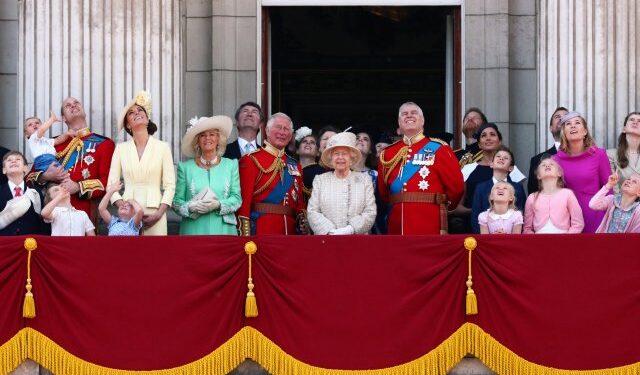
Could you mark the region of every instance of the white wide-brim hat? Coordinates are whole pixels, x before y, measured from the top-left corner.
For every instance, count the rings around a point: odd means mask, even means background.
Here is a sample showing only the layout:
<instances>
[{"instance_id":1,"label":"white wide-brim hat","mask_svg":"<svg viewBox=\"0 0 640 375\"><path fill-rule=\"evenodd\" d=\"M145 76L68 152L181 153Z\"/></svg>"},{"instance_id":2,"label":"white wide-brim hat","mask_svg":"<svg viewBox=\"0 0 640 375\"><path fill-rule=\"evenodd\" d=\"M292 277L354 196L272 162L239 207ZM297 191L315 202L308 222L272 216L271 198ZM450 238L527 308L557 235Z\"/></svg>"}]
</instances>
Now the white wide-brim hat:
<instances>
[{"instance_id":1,"label":"white wide-brim hat","mask_svg":"<svg viewBox=\"0 0 640 375\"><path fill-rule=\"evenodd\" d=\"M220 133L220 135L227 139L227 143L233 126L232 118L222 115L216 115L218 116L206 117L201 117L193 122L191 127L188 128L182 140L181 150L184 155L188 157L195 157L195 145L197 140L197 136L204 131L218 129Z\"/></svg>"},{"instance_id":2,"label":"white wide-brim hat","mask_svg":"<svg viewBox=\"0 0 640 375\"><path fill-rule=\"evenodd\" d=\"M356 143L356 135L353 133L345 131L334 135L328 140L327 145L321 156L321 161L327 166L334 167L331 163L331 158L333 151L337 148L342 147L346 148L351 152L352 158L352 164L355 164L359 162L362 156L359 150L355 147Z\"/></svg>"},{"instance_id":3,"label":"white wide-brim hat","mask_svg":"<svg viewBox=\"0 0 640 375\"><path fill-rule=\"evenodd\" d=\"M138 105L144 109L149 120L150 120L151 116L151 111L152 107L150 94L146 91L139 91L134 98L127 103L120 113L117 124L118 126L118 131L120 131L125 127L126 121L126 116L130 108L134 106L134 105Z\"/></svg>"}]
</instances>

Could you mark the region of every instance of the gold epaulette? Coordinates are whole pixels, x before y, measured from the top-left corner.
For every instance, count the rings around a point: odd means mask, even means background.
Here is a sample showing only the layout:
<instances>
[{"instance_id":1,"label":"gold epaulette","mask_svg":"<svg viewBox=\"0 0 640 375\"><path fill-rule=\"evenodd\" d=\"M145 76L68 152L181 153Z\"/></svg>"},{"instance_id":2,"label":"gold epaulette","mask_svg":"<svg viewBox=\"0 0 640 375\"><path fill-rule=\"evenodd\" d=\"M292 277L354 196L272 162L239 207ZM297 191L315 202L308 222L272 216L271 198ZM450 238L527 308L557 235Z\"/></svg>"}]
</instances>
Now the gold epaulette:
<instances>
[{"instance_id":1,"label":"gold epaulette","mask_svg":"<svg viewBox=\"0 0 640 375\"><path fill-rule=\"evenodd\" d=\"M98 179L90 179L88 180L79 181L80 192L80 196L83 197L91 198L94 191L99 190L105 190L102 182Z\"/></svg>"},{"instance_id":2,"label":"gold epaulette","mask_svg":"<svg viewBox=\"0 0 640 375\"><path fill-rule=\"evenodd\" d=\"M430 140L441 144L442 145L450 146L449 145L449 144L443 140L438 138L431 138L430 136Z\"/></svg>"}]
</instances>

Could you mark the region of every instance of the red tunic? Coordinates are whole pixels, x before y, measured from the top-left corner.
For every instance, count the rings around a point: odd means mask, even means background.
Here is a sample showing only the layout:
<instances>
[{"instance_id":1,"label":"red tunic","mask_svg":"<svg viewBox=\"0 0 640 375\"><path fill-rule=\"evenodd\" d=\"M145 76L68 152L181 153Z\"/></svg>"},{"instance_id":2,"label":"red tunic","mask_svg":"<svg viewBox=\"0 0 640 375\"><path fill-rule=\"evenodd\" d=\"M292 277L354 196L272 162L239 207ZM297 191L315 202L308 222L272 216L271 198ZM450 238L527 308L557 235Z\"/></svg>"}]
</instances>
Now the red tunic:
<instances>
[{"instance_id":1,"label":"red tunic","mask_svg":"<svg viewBox=\"0 0 640 375\"><path fill-rule=\"evenodd\" d=\"M455 208L464 194L464 181L455 154L449 146L440 141L425 137L411 146L406 145L403 141L399 141L386 148L381 154L378 170L378 191L383 201L389 202L391 194L390 189L392 184L407 164L414 163L414 155L422 150L431 140L440 144L433 154L432 164L424 163L419 166L422 171L412 175L401 188L403 192L420 193L445 193L450 204L449 209ZM439 234L441 230L440 219L440 208L437 203L431 203L405 202L393 204L390 210L388 220L388 234L401 234L405 235L424 234ZM407 153L405 157L400 158L394 163L394 157L401 156L405 149ZM425 158L419 158L417 162L425 162Z\"/></svg>"},{"instance_id":2,"label":"red tunic","mask_svg":"<svg viewBox=\"0 0 640 375\"><path fill-rule=\"evenodd\" d=\"M296 216L303 212L305 208L302 189L303 185L300 164L294 159L289 157L283 152L268 144L267 146L242 157L239 162L239 169L242 200L242 204L237 213L241 227L241 234L296 234ZM265 203L267 198L282 180L282 174L287 173L293 178L293 182L284 194L280 196L274 204L285 208L292 214L261 213L255 210L255 204ZM250 223L249 231L244 230L243 223Z\"/></svg>"},{"instance_id":3,"label":"red tunic","mask_svg":"<svg viewBox=\"0 0 640 375\"><path fill-rule=\"evenodd\" d=\"M70 175L70 179L79 183L80 191L76 194L71 195L71 203L77 209L85 211L94 223L97 219L96 200L104 196L112 157L115 146L114 142L107 137L86 131L83 135L80 129L80 137L72 138L62 144L55 146L57 153L56 158ZM32 171L26 179L32 183L36 181L41 172Z\"/></svg>"}]
</instances>

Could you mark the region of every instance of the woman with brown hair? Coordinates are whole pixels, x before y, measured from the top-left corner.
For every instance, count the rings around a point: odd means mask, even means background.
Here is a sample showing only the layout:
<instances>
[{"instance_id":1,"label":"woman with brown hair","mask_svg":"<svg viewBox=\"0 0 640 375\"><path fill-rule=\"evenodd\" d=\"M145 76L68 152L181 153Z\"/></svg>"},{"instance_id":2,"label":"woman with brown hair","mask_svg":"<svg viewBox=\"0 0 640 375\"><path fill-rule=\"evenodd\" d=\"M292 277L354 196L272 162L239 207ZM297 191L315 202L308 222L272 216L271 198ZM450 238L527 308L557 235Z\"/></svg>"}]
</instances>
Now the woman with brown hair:
<instances>
[{"instance_id":1,"label":"woman with brown hair","mask_svg":"<svg viewBox=\"0 0 640 375\"><path fill-rule=\"evenodd\" d=\"M618 138L618 144L617 148L609 149L606 151L611 166L611 170L619 175L619 182L613 188L618 192L624 181L634 174L640 174L640 112L630 112L626 117L623 124L623 128Z\"/></svg>"},{"instance_id":2,"label":"woman with brown hair","mask_svg":"<svg viewBox=\"0 0 640 375\"><path fill-rule=\"evenodd\" d=\"M604 212L592 210L588 205L591 198L607 183L611 170L605 150L595 146L593 139L589 133L587 122L579 112L569 112L560 119L561 130L561 144L557 154L553 155L553 159L557 161L564 171L564 176L567 188L571 189L574 193L582 210L584 221L584 233L594 233L604 217Z\"/></svg>"},{"instance_id":3,"label":"woman with brown hair","mask_svg":"<svg viewBox=\"0 0 640 375\"><path fill-rule=\"evenodd\" d=\"M150 120L151 110L151 100L147 92L142 91L122 109L118 122L119 131L123 129L132 137L129 141L119 143L114 151L108 181L108 185L124 180L124 191L122 195L117 192L112 195L111 201L116 207L130 199L135 199L144 210L142 235L167 235L167 224L166 211L171 206L175 191L175 174L170 145L151 136L157 131L157 126Z\"/></svg>"}]
</instances>

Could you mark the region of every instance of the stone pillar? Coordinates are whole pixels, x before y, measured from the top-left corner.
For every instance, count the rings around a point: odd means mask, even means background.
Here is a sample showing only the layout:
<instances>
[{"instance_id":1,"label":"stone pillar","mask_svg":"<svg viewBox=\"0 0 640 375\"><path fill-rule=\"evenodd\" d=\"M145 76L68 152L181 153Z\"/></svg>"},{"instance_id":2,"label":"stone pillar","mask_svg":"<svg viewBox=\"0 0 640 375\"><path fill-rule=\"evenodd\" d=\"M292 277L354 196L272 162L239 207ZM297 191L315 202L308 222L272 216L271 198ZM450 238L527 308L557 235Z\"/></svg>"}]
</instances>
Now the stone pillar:
<instances>
[{"instance_id":1,"label":"stone pillar","mask_svg":"<svg viewBox=\"0 0 640 375\"><path fill-rule=\"evenodd\" d=\"M24 0L18 2L20 25L18 37L19 57L17 103L19 119L29 116L47 117L50 109L59 112L62 99L71 95L82 101L92 130L119 140L124 136L117 133L116 122L120 111L138 90L146 89L151 92L153 107L151 118L160 127L157 136L173 145L173 153L177 154L180 135L174 128L181 122L182 51L181 0L103 1L59 0L44 1ZM64 127L60 124L53 126L53 135L59 134Z\"/></svg>"},{"instance_id":2,"label":"stone pillar","mask_svg":"<svg viewBox=\"0 0 640 375\"><path fill-rule=\"evenodd\" d=\"M598 147L615 147L626 115L640 108L640 78L638 74L640 67L640 42L638 22L640 15L640 6L636 0L607 0L589 1L569 0L565 1L539 0L540 16L538 20L539 36L539 50L538 63L540 72L538 79L540 90L538 95L540 123L547 122L554 108L560 105L583 113ZM551 142L548 132L540 126L539 135L544 141L539 150Z\"/></svg>"},{"instance_id":3,"label":"stone pillar","mask_svg":"<svg viewBox=\"0 0 640 375\"><path fill-rule=\"evenodd\" d=\"M482 109L490 120L498 125L503 135L503 142L513 149L519 167L526 174L530 157L536 153L534 141L537 117L536 89L536 40L535 27L536 13L535 2L528 0L469 0L464 2L465 52L465 107L475 106Z\"/></svg>"},{"instance_id":4,"label":"stone pillar","mask_svg":"<svg viewBox=\"0 0 640 375\"><path fill-rule=\"evenodd\" d=\"M224 114L233 116L238 105L249 100L256 101L257 84L256 63L257 22L256 18L257 0L213 0L212 53L213 110L214 114Z\"/></svg>"},{"instance_id":5,"label":"stone pillar","mask_svg":"<svg viewBox=\"0 0 640 375\"><path fill-rule=\"evenodd\" d=\"M23 134L17 130L21 123L17 116L17 109L18 103L17 99L18 83L17 75L18 71L18 47L17 43L18 29L18 2L14 1L4 1L0 3L0 104L2 102L0 114L0 145L10 149L17 149L19 137Z\"/></svg>"}]
</instances>

